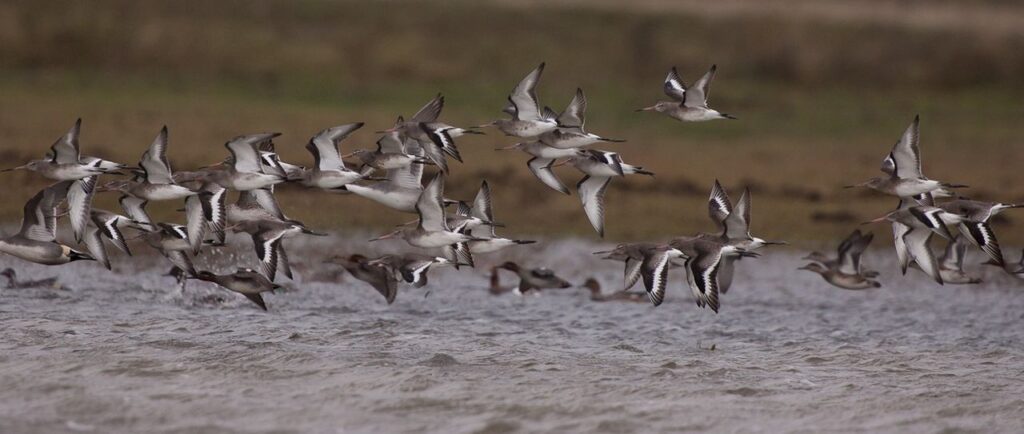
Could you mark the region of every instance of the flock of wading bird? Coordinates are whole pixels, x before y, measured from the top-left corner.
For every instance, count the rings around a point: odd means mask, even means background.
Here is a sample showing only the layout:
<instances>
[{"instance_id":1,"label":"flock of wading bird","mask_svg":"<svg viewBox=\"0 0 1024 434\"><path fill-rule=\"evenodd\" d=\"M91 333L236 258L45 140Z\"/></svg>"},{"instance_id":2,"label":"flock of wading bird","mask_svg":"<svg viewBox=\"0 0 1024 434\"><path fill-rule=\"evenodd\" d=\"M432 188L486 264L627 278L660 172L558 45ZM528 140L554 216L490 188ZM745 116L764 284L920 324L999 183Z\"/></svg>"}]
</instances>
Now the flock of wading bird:
<instances>
[{"instance_id":1,"label":"flock of wading bird","mask_svg":"<svg viewBox=\"0 0 1024 434\"><path fill-rule=\"evenodd\" d=\"M585 130L586 97L580 88L561 114L539 103L536 90L545 65L539 65L514 88L503 111L511 116L472 128L460 128L438 121L445 100L439 94L408 120L401 117L377 142L377 148L341 155L338 143L364 124L354 123L328 128L314 135L305 146L315 159L312 168L286 163L275 153L276 132L239 136L225 143L230 155L221 163L189 172L173 171L167 159L168 131L165 126L134 167L80 154L80 120L52 146L47 157L9 170L26 169L58 182L37 193L25 205L21 231L0 241L0 251L37 264L55 265L92 259L111 269L105 241L130 256L129 240L140 238L171 262L182 289L187 278L208 281L245 296L266 310L261 293L276 290L278 273L293 278L283 240L296 236L321 235L283 213L274 196L274 185L289 182L313 189L355 194L401 212L416 213L420 219L370 241L399 237L412 246L441 255L412 253L371 258L356 254L331 258L357 278L370 284L392 303L400 280L422 288L432 266L474 267L473 256L534 242L497 236L489 185L485 180L472 203L445 198L444 190L449 158L462 161L454 139L490 126L525 141L501 149L518 149L532 156L526 165L542 183L563 194L572 194L551 169L568 163L584 174L576 186L585 214L603 238L604 194L612 178L653 173L624 162L619 153L590 149L593 144L616 141ZM880 166L885 175L857 184L899 198L899 208L871 222L891 222L899 265L904 274L911 263L939 283L978 283L962 269L965 250L970 244L982 250L990 263L1017 274L1021 269L1008 270L989 222L995 214L1018 205L976 201L957 197L951 189L963 187L926 178L922 173L919 146L919 119L915 118ZM719 231L652 243L628 243L598 254L626 264L622 292L602 295L596 282L587 282L596 300L641 300L645 297L626 292L641 279L654 306L663 303L670 268L683 267L697 306L719 311L719 294L729 290L736 260L758 256L757 249L783 241L767 241L750 235L751 194L745 190L735 205L716 180L709 199L709 214ZM874 236L856 230L840 244L836 258L815 252L805 258L814 262L803 267L842 289L879 288L878 273L862 268L860 257ZM687 87L674 67L664 81L664 92L670 99L639 110L660 112L685 123L736 118L708 107L707 100L716 69L714 65L701 79ZM207 249L225 245L228 232L251 235L259 263L258 270L242 268L229 275L197 270L192 259ZM548 269L532 269L508 262L492 269L492 292L536 290L571 286ZM152 221L145 209L148 202L184 200L185 225ZM91 207L93 195L97 192L119 191L123 214ZM56 241L58 217L68 216L75 240L86 247L84 252ZM518 273L519 288L502 288L494 273L498 268ZM934 233L949 241L943 258L938 262L928 244ZM423 186L424 166L436 166L436 174ZM130 176L98 185L100 176ZM226 201L229 189L239 194L234 204ZM946 225L955 225L961 234L953 235Z\"/></svg>"}]
</instances>

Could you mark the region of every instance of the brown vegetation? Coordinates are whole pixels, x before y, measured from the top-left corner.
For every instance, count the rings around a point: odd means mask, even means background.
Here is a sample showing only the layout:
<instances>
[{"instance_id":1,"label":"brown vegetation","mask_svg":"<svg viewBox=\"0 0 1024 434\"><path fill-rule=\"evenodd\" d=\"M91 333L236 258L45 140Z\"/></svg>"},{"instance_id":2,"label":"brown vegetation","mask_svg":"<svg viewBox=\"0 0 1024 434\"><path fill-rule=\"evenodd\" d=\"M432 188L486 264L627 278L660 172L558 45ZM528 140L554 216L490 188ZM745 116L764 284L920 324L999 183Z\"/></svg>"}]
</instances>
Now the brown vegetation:
<instances>
[{"instance_id":1,"label":"brown vegetation","mask_svg":"<svg viewBox=\"0 0 1024 434\"><path fill-rule=\"evenodd\" d=\"M816 14L777 14L777 8L753 9L746 0L738 13L703 12L683 7L652 8L660 1L645 0L633 11L610 7L580 8L577 2L542 8L511 7L501 2L376 2L367 4L323 1L104 1L6 2L0 5L0 138L0 159L5 167L39 155L80 116L84 118L83 145L88 153L133 163L163 123L171 126L171 161L181 169L211 163L225 156L224 140L240 133L269 130L285 132L279 147L285 159L311 164L302 146L317 129L361 119L369 125L344 144L345 148L373 146L372 131L389 126L396 114L409 115L439 90L449 98L443 119L458 125L476 125L498 115L507 92L521 76L543 59L549 64L539 92L543 101L559 109L578 85L586 89L590 102L588 128L629 142L611 147L628 161L656 171L657 178L613 181L608 197L608 235L615 240L708 229L703 200L717 177L736 195L745 184L754 190L755 230L767 238L820 239L848 232L851 225L884 212L893 201L839 188L878 174L878 163L915 113L922 113L925 172L935 178L973 185L971 196L1024 201L1024 172L1019 171L1024 65L1024 36L1015 31L984 31L966 25L920 25L896 20L818 19ZM592 235L575 197L557 195L531 178L522 155L491 150L512 141L492 134L458 141L467 163L453 165L452 195L469 196L482 177L493 182L499 215L513 233ZM689 125L631 110L660 97L660 81L672 64L691 82L713 62L721 67L712 92L712 104L740 117L740 121ZM287 190L283 200L294 216L317 226L380 228L409 218L354 198ZM0 210L5 221L17 220L22 200L46 181L32 175L3 173L11 198ZM1024 241L1013 214L997 230L1009 242ZM1009 10L1001 2L973 2L982 11ZM568 185L578 177L568 169L561 173ZM912 4L919 12L929 1Z\"/></svg>"}]
</instances>

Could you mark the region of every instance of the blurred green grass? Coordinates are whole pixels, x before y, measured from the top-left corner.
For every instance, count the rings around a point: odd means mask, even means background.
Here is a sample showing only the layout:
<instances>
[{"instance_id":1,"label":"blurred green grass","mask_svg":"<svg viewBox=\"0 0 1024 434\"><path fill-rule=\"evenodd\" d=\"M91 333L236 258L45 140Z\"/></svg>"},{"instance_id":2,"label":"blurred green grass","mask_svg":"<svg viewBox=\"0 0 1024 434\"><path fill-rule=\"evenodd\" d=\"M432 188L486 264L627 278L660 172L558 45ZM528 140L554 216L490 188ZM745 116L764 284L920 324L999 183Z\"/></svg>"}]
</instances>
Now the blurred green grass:
<instances>
[{"instance_id":1,"label":"blurred green grass","mask_svg":"<svg viewBox=\"0 0 1024 434\"><path fill-rule=\"evenodd\" d=\"M0 5L0 114L0 158L9 166L39 155L81 115L84 152L134 164L162 124L171 127L171 163L182 169L212 163L227 155L222 143L237 134L271 130L285 133L277 147L287 161L312 164L303 146L310 135L327 126L362 120L369 125L342 144L343 150L374 145L373 131L390 126L396 114L410 115L438 91L446 94L445 122L473 126L497 117L510 88L539 61L549 62L539 92L544 103L560 109L580 85L588 94L588 129L629 142L605 147L620 152L626 161L652 169L658 177L614 180L607 198L607 236L614 241L707 230L706 193L717 177L736 198L744 185L754 190L754 232L762 237L806 241L831 239L892 207L891 199L840 188L878 174L878 164L916 112L922 114L922 147L926 175L972 186L971 197L1024 202L1024 176L1017 166L1021 159L1024 52L1019 36L902 28L884 24L789 21L776 15L724 17L601 9L514 9L468 2L397 2L353 3L303 0L296 2L11 2ZM454 163L449 195L470 198L482 177L492 182L499 217L513 234L594 236L576 198L560 196L534 180L525 166L525 155L492 151L514 140L491 134L458 140L467 164ZM314 226L345 230L379 229L411 218L357 198L284 188L280 197L289 214ZM685 80L694 81L712 62L720 65L711 95L712 106L741 117L739 121L686 124L632 110L661 98L660 84L669 66L678 65ZM9 203L0 207L4 221L17 221L23 199L47 182L34 175L7 173ZM1011 215L996 225L1003 243L1024 243ZM172 219L175 206L153 204L159 217ZM579 177L567 168L559 174L568 185ZM103 197L97 203L112 208L114 197Z\"/></svg>"}]
</instances>

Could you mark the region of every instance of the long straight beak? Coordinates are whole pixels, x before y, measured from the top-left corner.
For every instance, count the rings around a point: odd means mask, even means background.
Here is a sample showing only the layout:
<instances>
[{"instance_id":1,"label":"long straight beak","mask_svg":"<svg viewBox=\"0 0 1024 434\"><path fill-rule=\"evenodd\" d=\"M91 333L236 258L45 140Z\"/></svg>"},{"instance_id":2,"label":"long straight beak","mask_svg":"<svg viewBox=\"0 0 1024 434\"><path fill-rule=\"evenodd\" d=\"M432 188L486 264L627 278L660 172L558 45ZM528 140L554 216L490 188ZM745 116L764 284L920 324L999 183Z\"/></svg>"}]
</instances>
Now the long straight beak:
<instances>
[{"instance_id":1,"label":"long straight beak","mask_svg":"<svg viewBox=\"0 0 1024 434\"><path fill-rule=\"evenodd\" d=\"M491 127L496 125L496 122L492 121L492 122L484 124L482 124L471 128L486 128Z\"/></svg>"},{"instance_id":2,"label":"long straight beak","mask_svg":"<svg viewBox=\"0 0 1024 434\"><path fill-rule=\"evenodd\" d=\"M355 155L359 151L355 151L350 153L342 155L341 154L341 158L349 158Z\"/></svg>"},{"instance_id":3,"label":"long straight beak","mask_svg":"<svg viewBox=\"0 0 1024 434\"><path fill-rule=\"evenodd\" d=\"M9 168L1 170L0 171L5 172L11 171L24 169L27 166L25 165L21 165L23 166L12 167L14 168Z\"/></svg>"},{"instance_id":4,"label":"long straight beak","mask_svg":"<svg viewBox=\"0 0 1024 434\"><path fill-rule=\"evenodd\" d=\"M784 241L765 241L764 244L767 245L788 245L788 242Z\"/></svg>"},{"instance_id":5,"label":"long straight beak","mask_svg":"<svg viewBox=\"0 0 1024 434\"><path fill-rule=\"evenodd\" d=\"M887 220L889 216L883 216L872 220L861 223L861 225L866 225L870 224L879 223Z\"/></svg>"},{"instance_id":6,"label":"long straight beak","mask_svg":"<svg viewBox=\"0 0 1024 434\"><path fill-rule=\"evenodd\" d=\"M398 126L379 131L376 131L375 134L387 134L396 132L398 130Z\"/></svg>"},{"instance_id":7,"label":"long straight beak","mask_svg":"<svg viewBox=\"0 0 1024 434\"><path fill-rule=\"evenodd\" d=\"M650 111L655 110L656 106L648 106L650 107L639 108L641 109L636 109L635 112Z\"/></svg>"},{"instance_id":8,"label":"long straight beak","mask_svg":"<svg viewBox=\"0 0 1024 434\"><path fill-rule=\"evenodd\" d=\"M520 144L518 143L516 144L498 148L495 148L495 150L514 150L519 148L520 146Z\"/></svg>"},{"instance_id":9,"label":"long straight beak","mask_svg":"<svg viewBox=\"0 0 1024 434\"><path fill-rule=\"evenodd\" d=\"M368 242L373 242L387 239L391 238L395 236L397 232L394 232L379 236L375 238L368 240Z\"/></svg>"}]
</instances>

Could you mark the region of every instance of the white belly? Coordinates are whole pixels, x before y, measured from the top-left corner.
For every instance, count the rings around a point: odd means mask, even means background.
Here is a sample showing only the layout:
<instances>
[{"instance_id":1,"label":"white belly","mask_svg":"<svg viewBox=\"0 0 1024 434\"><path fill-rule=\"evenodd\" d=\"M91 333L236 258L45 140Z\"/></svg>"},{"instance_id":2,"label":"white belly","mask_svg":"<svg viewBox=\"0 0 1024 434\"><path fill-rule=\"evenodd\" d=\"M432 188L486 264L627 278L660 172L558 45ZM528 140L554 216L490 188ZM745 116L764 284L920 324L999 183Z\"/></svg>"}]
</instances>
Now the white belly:
<instances>
[{"instance_id":1,"label":"white belly","mask_svg":"<svg viewBox=\"0 0 1024 434\"><path fill-rule=\"evenodd\" d=\"M599 140L597 136L586 134L580 134L574 133L557 135L549 133L541 136L541 141L551 147L563 149L577 148L587 146L595 143Z\"/></svg>"},{"instance_id":2,"label":"white belly","mask_svg":"<svg viewBox=\"0 0 1024 434\"><path fill-rule=\"evenodd\" d=\"M334 189L339 188L361 179L361 177L358 173L350 171L345 172L339 171L321 171L317 172L311 172L311 176L302 183L307 186L324 189Z\"/></svg>"},{"instance_id":3,"label":"white belly","mask_svg":"<svg viewBox=\"0 0 1024 434\"><path fill-rule=\"evenodd\" d=\"M43 265L58 265L67 263L69 258L63 256L63 250L58 244L54 243L34 241L25 241L20 244L14 244L0 243L0 252L6 253L24 260Z\"/></svg>"},{"instance_id":4,"label":"white belly","mask_svg":"<svg viewBox=\"0 0 1024 434\"><path fill-rule=\"evenodd\" d=\"M941 186L938 181L928 180L902 180L895 186L894 190L897 195L901 197L909 197L916 196L933 191Z\"/></svg>"},{"instance_id":5,"label":"white belly","mask_svg":"<svg viewBox=\"0 0 1024 434\"><path fill-rule=\"evenodd\" d=\"M419 196L419 192L414 190L392 190L388 191L361 185L355 185L353 184L346 187L350 192L374 201L393 209L404 212L415 213L415 206Z\"/></svg>"},{"instance_id":6,"label":"white belly","mask_svg":"<svg viewBox=\"0 0 1024 434\"><path fill-rule=\"evenodd\" d=\"M541 158L550 159L569 158L577 155L577 149L574 148L562 149L544 145L534 145L526 148L526 152L534 156Z\"/></svg>"},{"instance_id":7,"label":"white belly","mask_svg":"<svg viewBox=\"0 0 1024 434\"><path fill-rule=\"evenodd\" d=\"M521 121L511 123L511 125L504 125L500 128L503 133L513 136L524 138L535 137L554 130L558 126L554 123L536 122L525 122Z\"/></svg>"},{"instance_id":8,"label":"white belly","mask_svg":"<svg viewBox=\"0 0 1024 434\"><path fill-rule=\"evenodd\" d=\"M196 193L183 186L171 184L151 186L150 188L141 188L133 189L132 194L135 196L148 201L162 201L183 199Z\"/></svg>"},{"instance_id":9,"label":"white belly","mask_svg":"<svg viewBox=\"0 0 1024 434\"><path fill-rule=\"evenodd\" d=\"M448 246L465 240L467 237L463 235L450 232L441 232L429 232L409 239L409 244L417 247L426 248L438 248Z\"/></svg>"},{"instance_id":10,"label":"white belly","mask_svg":"<svg viewBox=\"0 0 1024 434\"><path fill-rule=\"evenodd\" d=\"M281 178L270 175L255 173L246 173L239 176L235 176L228 178L229 181L223 187L239 191L249 191L268 187L281 182Z\"/></svg>"},{"instance_id":11,"label":"white belly","mask_svg":"<svg viewBox=\"0 0 1024 434\"><path fill-rule=\"evenodd\" d=\"M469 246L470 252L473 254L483 254L495 252L516 244L513 241L501 238L496 238L494 239L490 239L483 241L470 241Z\"/></svg>"},{"instance_id":12,"label":"white belly","mask_svg":"<svg viewBox=\"0 0 1024 434\"><path fill-rule=\"evenodd\" d=\"M717 111L706 109L690 109L683 112L680 119L684 121L692 122L711 121L709 120L721 119L721 115Z\"/></svg>"}]
</instances>

